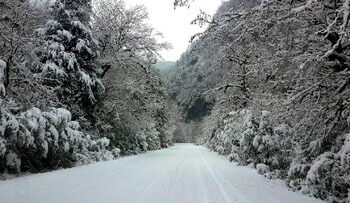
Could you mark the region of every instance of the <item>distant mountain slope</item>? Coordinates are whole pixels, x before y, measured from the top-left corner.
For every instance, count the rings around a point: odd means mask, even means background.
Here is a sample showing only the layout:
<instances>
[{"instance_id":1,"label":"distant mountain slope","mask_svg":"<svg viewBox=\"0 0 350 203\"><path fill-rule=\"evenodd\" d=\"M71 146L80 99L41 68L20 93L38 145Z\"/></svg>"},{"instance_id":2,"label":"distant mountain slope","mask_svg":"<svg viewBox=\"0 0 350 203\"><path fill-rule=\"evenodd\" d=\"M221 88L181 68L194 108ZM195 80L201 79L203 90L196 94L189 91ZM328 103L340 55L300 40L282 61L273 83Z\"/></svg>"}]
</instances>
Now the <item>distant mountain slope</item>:
<instances>
[{"instance_id":1,"label":"distant mountain slope","mask_svg":"<svg viewBox=\"0 0 350 203\"><path fill-rule=\"evenodd\" d=\"M175 66L176 62L174 61L158 61L154 66L155 68L160 69L165 69L169 68L173 66Z\"/></svg>"}]
</instances>

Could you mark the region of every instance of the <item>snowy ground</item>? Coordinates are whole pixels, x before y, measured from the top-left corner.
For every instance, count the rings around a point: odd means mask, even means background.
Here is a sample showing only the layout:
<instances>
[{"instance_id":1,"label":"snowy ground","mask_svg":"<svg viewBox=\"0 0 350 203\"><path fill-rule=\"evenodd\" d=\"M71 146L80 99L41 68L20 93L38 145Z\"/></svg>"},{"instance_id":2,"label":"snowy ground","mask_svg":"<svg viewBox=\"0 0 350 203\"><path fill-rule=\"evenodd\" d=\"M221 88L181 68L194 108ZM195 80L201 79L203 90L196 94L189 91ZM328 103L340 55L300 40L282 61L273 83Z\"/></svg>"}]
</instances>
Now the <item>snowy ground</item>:
<instances>
[{"instance_id":1,"label":"snowy ground","mask_svg":"<svg viewBox=\"0 0 350 203\"><path fill-rule=\"evenodd\" d=\"M51 203L55 202L60 203L74 203L83 202L100 203L109 202L113 203L142 202L178 202L199 203L210 202L216 203L223 202L252 203L305 203L322 202L297 193L292 193L276 181L269 181L252 169L245 167L239 167L231 163L227 159L212 152L203 147L187 144L178 144L171 148L147 153L140 155L128 157L113 161L100 163L42 174L33 175L2 182L0 180L0 203L24 202L29 203L33 202Z\"/></svg>"}]
</instances>

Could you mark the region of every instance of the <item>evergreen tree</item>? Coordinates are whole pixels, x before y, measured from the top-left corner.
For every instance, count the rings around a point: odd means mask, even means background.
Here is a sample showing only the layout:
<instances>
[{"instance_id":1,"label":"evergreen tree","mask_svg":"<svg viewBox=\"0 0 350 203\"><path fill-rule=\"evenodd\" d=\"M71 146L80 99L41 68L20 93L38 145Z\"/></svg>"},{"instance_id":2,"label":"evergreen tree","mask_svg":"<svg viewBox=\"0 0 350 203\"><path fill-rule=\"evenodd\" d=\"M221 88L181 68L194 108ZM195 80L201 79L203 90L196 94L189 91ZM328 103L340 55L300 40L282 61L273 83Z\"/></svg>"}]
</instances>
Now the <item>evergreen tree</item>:
<instances>
[{"instance_id":1,"label":"evergreen tree","mask_svg":"<svg viewBox=\"0 0 350 203\"><path fill-rule=\"evenodd\" d=\"M104 87L98 76L101 72L100 68L94 63L99 54L97 50L97 43L94 39L88 27L85 26L80 19L87 20L89 15L87 11L83 11L79 9L90 5L88 1L75 1L61 0L56 2L52 9L54 19L48 20L44 28L38 29L37 32L45 41L46 49L39 54L44 65L36 71L47 78L46 85L58 87L57 93L60 100L73 114L73 116L83 116L91 106L95 104L97 100L104 92Z\"/></svg>"},{"instance_id":2,"label":"evergreen tree","mask_svg":"<svg viewBox=\"0 0 350 203\"><path fill-rule=\"evenodd\" d=\"M88 25L90 20L92 9L91 0L60 0L61 2L65 4L67 10L69 10L73 16L76 16L84 25Z\"/></svg>"}]
</instances>

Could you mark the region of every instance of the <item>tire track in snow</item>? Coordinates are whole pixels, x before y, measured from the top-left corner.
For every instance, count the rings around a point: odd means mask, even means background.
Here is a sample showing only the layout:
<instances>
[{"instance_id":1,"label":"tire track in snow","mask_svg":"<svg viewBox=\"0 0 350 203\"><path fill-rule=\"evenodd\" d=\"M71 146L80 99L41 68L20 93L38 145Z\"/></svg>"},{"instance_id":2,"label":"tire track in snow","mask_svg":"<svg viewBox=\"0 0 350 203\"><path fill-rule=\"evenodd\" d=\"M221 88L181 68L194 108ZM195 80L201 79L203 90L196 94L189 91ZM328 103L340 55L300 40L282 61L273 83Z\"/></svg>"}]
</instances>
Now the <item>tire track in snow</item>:
<instances>
[{"instance_id":1,"label":"tire track in snow","mask_svg":"<svg viewBox=\"0 0 350 203\"><path fill-rule=\"evenodd\" d=\"M182 164L183 166L184 160L185 159L181 159L176 165L173 170L169 172L170 174L168 178L170 181L174 183L174 182L178 181L179 177L180 178L179 174ZM164 185L164 189L165 187L167 191L163 194L168 194L165 202L172 202L170 201L170 197L169 193L170 194L172 195L175 190L174 185L171 186L173 187L166 188L166 185Z\"/></svg>"},{"instance_id":2,"label":"tire track in snow","mask_svg":"<svg viewBox=\"0 0 350 203\"><path fill-rule=\"evenodd\" d=\"M203 162L206 168L213 179L219 190L219 191L221 194L225 202L230 203L232 202L231 199L225 190L223 186L218 179L210 167L207 162L204 158L201 152L198 148L197 146L197 149L201 158L201 159Z\"/></svg>"}]
</instances>

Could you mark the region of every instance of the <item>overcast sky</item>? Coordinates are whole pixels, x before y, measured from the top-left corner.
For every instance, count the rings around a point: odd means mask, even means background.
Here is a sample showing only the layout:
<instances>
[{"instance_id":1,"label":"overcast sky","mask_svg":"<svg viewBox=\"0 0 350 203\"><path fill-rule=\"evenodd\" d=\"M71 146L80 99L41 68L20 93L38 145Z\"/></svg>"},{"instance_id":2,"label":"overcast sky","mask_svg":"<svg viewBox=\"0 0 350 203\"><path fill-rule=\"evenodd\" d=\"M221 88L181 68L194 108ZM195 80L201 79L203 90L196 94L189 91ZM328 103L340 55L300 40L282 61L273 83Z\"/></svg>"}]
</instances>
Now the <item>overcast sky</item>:
<instances>
[{"instance_id":1,"label":"overcast sky","mask_svg":"<svg viewBox=\"0 0 350 203\"><path fill-rule=\"evenodd\" d=\"M149 23L156 29L164 35L164 40L172 44L173 48L174 49L163 51L161 53L164 59L168 61L176 61L187 48L189 44L190 37L194 34L200 32L201 30L198 26L189 24L198 14L200 9L210 14L214 14L217 9L221 4L222 0L197 0L192 4L190 8L176 8L174 11L173 0L124 0L128 6L141 5L139 4L145 5L148 10L149 14Z\"/></svg>"}]
</instances>

